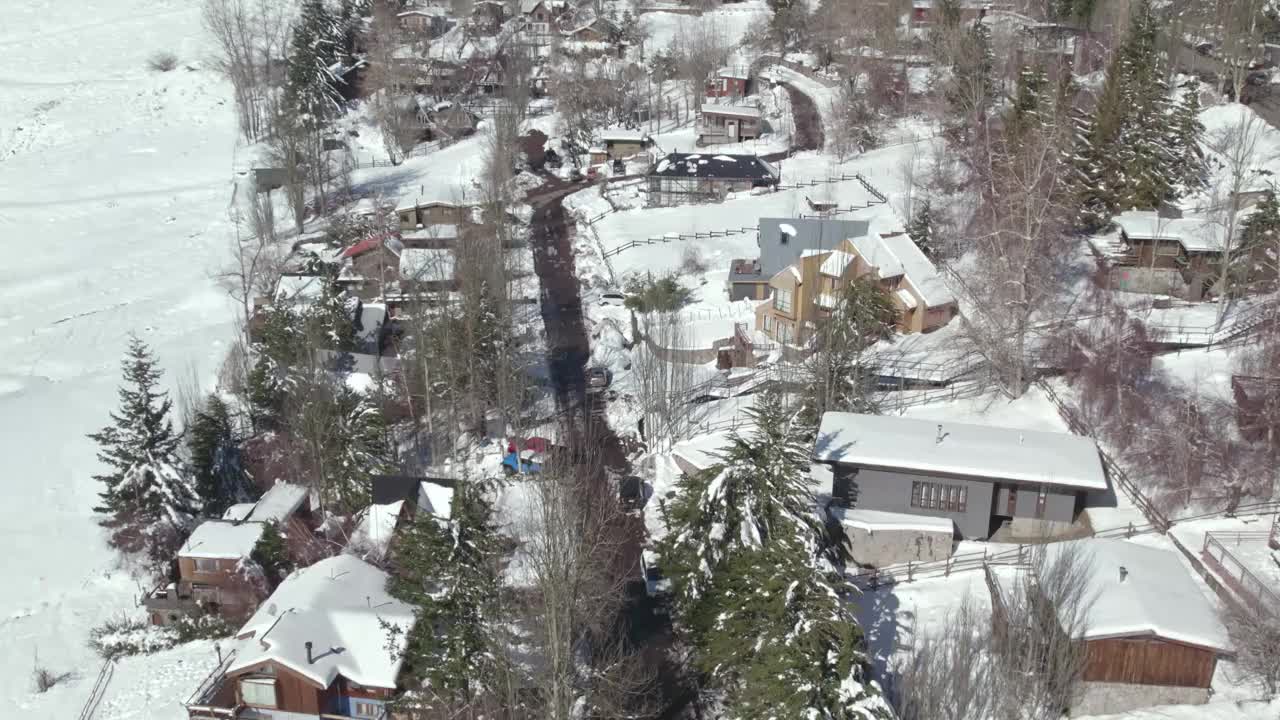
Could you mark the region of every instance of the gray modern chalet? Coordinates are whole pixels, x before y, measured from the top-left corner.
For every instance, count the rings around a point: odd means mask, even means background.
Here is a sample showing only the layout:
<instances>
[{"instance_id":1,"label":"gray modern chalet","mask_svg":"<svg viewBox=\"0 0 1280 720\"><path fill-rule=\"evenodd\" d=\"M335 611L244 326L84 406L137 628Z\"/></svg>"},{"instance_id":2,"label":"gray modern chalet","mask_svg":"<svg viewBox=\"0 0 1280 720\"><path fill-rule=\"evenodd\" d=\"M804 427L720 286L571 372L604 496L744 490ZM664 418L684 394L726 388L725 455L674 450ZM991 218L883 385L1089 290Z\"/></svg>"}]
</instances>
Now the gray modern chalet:
<instances>
[{"instance_id":1,"label":"gray modern chalet","mask_svg":"<svg viewBox=\"0 0 1280 720\"><path fill-rule=\"evenodd\" d=\"M1011 536L1030 538L1068 533L1088 494L1108 492L1108 481L1094 440L1076 435L897 417L832 412L824 414L814 448L815 478L822 478L818 492L829 493L835 506L950 518L964 539L986 539L1006 525Z\"/></svg>"}]
</instances>

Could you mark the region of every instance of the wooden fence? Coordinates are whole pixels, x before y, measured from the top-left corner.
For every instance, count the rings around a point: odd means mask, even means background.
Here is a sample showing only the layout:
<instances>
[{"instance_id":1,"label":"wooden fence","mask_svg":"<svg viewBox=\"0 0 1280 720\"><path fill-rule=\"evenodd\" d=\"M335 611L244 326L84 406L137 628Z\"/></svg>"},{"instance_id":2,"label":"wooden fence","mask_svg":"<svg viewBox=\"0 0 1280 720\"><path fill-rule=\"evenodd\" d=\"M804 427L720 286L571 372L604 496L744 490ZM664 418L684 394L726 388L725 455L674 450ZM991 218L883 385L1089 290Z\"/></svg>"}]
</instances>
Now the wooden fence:
<instances>
[{"instance_id":1,"label":"wooden fence","mask_svg":"<svg viewBox=\"0 0 1280 720\"><path fill-rule=\"evenodd\" d=\"M1129 477L1125 471L1106 452L1099 448L1100 457L1108 475L1142 513L1152 525L1158 527L1162 533L1167 531L1171 524L1169 520ZM1057 409L1060 415L1073 433L1089 437L1094 437L1093 430L1083 420L1076 411L1063 401L1049 385L1042 380L1037 380L1037 384Z\"/></svg>"},{"instance_id":2,"label":"wooden fence","mask_svg":"<svg viewBox=\"0 0 1280 720\"><path fill-rule=\"evenodd\" d=\"M1270 531L1255 531L1253 532L1206 532L1201 554L1203 559L1220 575L1228 581L1228 585L1254 609L1280 612L1280 595L1270 588L1270 583L1261 580L1230 552L1229 546L1238 546L1243 542L1257 542L1265 546L1269 539Z\"/></svg>"}]
</instances>

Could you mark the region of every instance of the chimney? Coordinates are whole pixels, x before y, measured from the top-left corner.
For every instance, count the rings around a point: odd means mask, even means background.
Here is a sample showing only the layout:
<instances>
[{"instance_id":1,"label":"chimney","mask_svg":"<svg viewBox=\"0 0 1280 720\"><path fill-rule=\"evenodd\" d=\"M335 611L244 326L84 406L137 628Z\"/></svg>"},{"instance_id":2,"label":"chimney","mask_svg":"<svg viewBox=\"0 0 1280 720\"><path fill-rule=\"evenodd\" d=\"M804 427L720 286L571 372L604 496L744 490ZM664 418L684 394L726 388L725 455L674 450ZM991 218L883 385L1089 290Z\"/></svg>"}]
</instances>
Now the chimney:
<instances>
[{"instance_id":1,"label":"chimney","mask_svg":"<svg viewBox=\"0 0 1280 720\"><path fill-rule=\"evenodd\" d=\"M313 664L314 662L312 651L313 647L313 643L311 641L307 641L305 644L307 659L308 664Z\"/></svg>"},{"instance_id":2,"label":"chimney","mask_svg":"<svg viewBox=\"0 0 1280 720\"><path fill-rule=\"evenodd\" d=\"M1120 582L1123 583L1125 582L1128 574L1128 569L1124 566L1120 566L1119 568Z\"/></svg>"},{"instance_id":3,"label":"chimney","mask_svg":"<svg viewBox=\"0 0 1280 720\"><path fill-rule=\"evenodd\" d=\"M940 444L944 437L942 428L943 428L942 424L937 424L937 431L935 440L935 444Z\"/></svg>"}]
</instances>

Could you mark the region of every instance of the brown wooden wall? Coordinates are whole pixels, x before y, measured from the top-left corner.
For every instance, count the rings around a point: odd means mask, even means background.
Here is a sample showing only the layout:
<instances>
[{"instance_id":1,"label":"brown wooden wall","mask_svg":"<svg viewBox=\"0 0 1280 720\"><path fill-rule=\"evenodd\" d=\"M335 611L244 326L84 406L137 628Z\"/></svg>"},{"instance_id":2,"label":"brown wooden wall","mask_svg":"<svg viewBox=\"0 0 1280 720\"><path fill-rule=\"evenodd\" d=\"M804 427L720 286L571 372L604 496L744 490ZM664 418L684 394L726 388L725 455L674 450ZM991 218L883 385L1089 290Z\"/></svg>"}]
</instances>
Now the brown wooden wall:
<instances>
[{"instance_id":1,"label":"brown wooden wall","mask_svg":"<svg viewBox=\"0 0 1280 720\"><path fill-rule=\"evenodd\" d=\"M1158 639L1115 638L1088 641L1088 658L1083 680L1088 681L1209 688L1216 664L1216 654L1212 651Z\"/></svg>"},{"instance_id":2,"label":"brown wooden wall","mask_svg":"<svg viewBox=\"0 0 1280 720\"><path fill-rule=\"evenodd\" d=\"M276 663L266 663L273 667L277 694L277 709L283 711L317 715L321 712L323 701L328 698L327 690L317 688L315 684ZM235 675L233 679L236 683L236 694L240 695L238 680L242 677L257 675L260 669L254 668Z\"/></svg>"}]
</instances>

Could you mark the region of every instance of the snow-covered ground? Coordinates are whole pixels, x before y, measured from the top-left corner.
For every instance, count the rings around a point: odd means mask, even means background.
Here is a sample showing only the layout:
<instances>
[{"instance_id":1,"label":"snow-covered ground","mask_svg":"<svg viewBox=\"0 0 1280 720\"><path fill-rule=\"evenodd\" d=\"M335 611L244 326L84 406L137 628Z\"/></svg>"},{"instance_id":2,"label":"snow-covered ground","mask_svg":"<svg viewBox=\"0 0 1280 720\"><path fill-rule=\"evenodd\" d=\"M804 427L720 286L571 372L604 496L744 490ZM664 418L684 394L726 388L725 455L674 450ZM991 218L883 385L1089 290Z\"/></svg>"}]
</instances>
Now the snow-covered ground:
<instances>
[{"instance_id":1,"label":"snow-covered ground","mask_svg":"<svg viewBox=\"0 0 1280 720\"><path fill-rule=\"evenodd\" d=\"M83 434L101 428L116 400L118 364L129 331L135 331L158 352L170 388L192 376L207 382L215 372L232 335L233 309L210 275L229 260L226 209L232 195L236 130L228 86L201 62L206 55L198 5L188 0L50 0L0 4L0 195L0 350L7 359L0 373L0 454L5 458L4 501L0 506L0 542L5 548L6 585L0 592L0 628L7 641L0 659L0 695L23 718L76 718L102 663L86 645L88 630L113 614L132 609L139 589L104 543L91 509L97 499L95 447ZM184 718L181 704L212 649L199 643L150 658L123 660L96 718ZM75 677L44 695L35 695L30 672L38 656L40 664ZM181 64L170 73L148 71L147 56L162 49L177 53Z\"/></svg>"}]
</instances>

